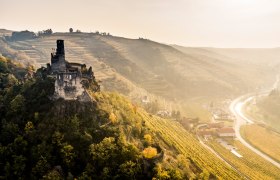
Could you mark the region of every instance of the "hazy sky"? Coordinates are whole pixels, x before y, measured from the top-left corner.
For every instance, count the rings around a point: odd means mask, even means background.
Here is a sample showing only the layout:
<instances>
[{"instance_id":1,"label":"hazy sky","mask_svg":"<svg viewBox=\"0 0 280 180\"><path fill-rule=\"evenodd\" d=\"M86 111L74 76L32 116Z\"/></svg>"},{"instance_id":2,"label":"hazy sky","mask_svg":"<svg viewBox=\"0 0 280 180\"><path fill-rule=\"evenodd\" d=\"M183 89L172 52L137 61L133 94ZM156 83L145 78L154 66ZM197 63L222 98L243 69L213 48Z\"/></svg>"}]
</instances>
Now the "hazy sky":
<instances>
[{"instance_id":1,"label":"hazy sky","mask_svg":"<svg viewBox=\"0 0 280 180\"><path fill-rule=\"evenodd\" d=\"M142 37L169 44L176 44L188 46L240 47L280 47L280 0L43 0L0 0L0 28L16 30L23 30L28 29L36 31L44 29L51 28L55 31L67 31L71 27L87 32L96 30L108 32L114 35L132 38Z\"/></svg>"}]
</instances>

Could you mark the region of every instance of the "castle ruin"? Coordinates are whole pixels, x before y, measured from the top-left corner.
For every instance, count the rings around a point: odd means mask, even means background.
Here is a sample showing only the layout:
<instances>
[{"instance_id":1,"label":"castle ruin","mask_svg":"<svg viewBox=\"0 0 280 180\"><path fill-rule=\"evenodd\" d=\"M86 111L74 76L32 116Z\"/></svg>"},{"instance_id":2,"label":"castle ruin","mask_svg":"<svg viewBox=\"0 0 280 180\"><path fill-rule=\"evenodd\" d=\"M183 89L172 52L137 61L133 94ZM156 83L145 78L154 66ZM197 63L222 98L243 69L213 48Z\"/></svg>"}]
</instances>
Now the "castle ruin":
<instances>
[{"instance_id":1,"label":"castle ruin","mask_svg":"<svg viewBox=\"0 0 280 180\"><path fill-rule=\"evenodd\" d=\"M56 99L62 98L66 100L91 101L91 97L88 93L86 88L88 88L90 82L91 82L95 79L94 74L91 67L87 69L86 65L84 64L68 62L65 58L64 40L57 40L57 47L56 51L51 53L51 64L47 63L47 69L49 76L54 77L55 79L55 93L53 98Z\"/></svg>"}]
</instances>

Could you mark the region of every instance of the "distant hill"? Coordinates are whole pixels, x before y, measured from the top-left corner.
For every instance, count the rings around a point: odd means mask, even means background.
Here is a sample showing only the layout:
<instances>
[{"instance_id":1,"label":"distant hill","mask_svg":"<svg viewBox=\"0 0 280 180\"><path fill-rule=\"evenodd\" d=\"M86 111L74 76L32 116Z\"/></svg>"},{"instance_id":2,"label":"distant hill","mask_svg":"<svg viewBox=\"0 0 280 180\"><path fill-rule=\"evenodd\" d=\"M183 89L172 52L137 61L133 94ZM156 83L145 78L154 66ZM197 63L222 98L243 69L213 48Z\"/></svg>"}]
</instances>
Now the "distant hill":
<instances>
[{"instance_id":1,"label":"distant hill","mask_svg":"<svg viewBox=\"0 0 280 180\"><path fill-rule=\"evenodd\" d=\"M201 48L197 48L185 47L174 45L175 48L187 54L191 54L194 56L200 57L218 62L220 61L236 65L231 69L237 72L235 76L245 78L248 84L255 83L263 86L270 85L276 79L275 75L279 73L280 63L280 48L220 48L207 48L209 47ZM274 77L270 80L272 73Z\"/></svg>"},{"instance_id":2,"label":"distant hill","mask_svg":"<svg viewBox=\"0 0 280 180\"><path fill-rule=\"evenodd\" d=\"M11 35L13 31L5 29L0 29L0 37L3 36L10 36Z\"/></svg>"},{"instance_id":3,"label":"distant hill","mask_svg":"<svg viewBox=\"0 0 280 180\"><path fill-rule=\"evenodd\" d=\"M240 62L245 62L246 64L250 63L251 64L258 64L263 63L269 66L273 66L276 64L280 65L279 64L280 54L280 48L208 48L209 51L213 51L232 58L233 60L237 60Z\"/></svg>"},{"instance_id":4,"label":"distant hill","mask_svg":"<svg viewBox=\"0 0 280 180\"><path fill-rule=\"evenodd\" d=\"M142 39L132 39L110 36L99 35L92 33L54 33L54 34L24 41L15 41L11 42L0 39L0 52L19 61L28 63L37 64L38 67L50 61L50 55L57 39L64 39L66 48L66 60L84 63L93 66L96 77L102 81L101 85L107 90L120 92L134 99L139 100L144 96L148 96L152 98L157 96L166 99L163 103L174 102L181 104L188 102L198 102L208 103L213 100L220 99L233 98L243 93L254 90L264 84L269 84L274 81L275 75L278 71L278 66L280 61L277 61L278 53L276 48L274 51L264 49L264 54L270 54L271 59L273 59L273 66L269 66L265 61L255 61L256 57L246 54L247 50L240 50L244 55L236 56L229 50L210 48L189 48L162 44L148 40Z\"/></svg>"}]
</instances>

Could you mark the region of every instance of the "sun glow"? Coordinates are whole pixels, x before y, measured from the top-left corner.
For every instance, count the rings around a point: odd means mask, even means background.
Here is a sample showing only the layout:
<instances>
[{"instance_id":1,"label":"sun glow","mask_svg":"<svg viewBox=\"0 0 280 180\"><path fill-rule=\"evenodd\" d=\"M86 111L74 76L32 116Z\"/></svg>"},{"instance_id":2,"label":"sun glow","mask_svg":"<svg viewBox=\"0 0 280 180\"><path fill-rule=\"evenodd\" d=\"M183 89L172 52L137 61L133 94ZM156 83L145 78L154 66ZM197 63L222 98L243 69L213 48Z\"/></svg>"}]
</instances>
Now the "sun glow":
<instances>
[{"instance_id":1,"label":"sun glow","mask_svg":"<svg viewBox=\"0 0 280 180\"><path fill-rule=\"evenodd\" d=\"M261 3L261 0L226 0L225 2L233 4L245 5L244 4L246 5L249 4L251 5L253 4L257 4Z\"/></svg>"},{"instance_id":2,"label":"sun glow","mask_svg":"<svg viewBox=\"0 0 280 180\"><path fill-rule=\"evenodd\" d=\"M54 31L64 31L69 29L69 26L73 26L84 31L97 31L95 30L107 31L115 35L136 38L140 36L159 41L190 46L240 47L278 47L280 40L279 31L280 33L280 0L179 0L175 1L161 0L155 0L151 1L147 0L138 1L124 0L117 1L113 0L100 1L96 0L85 0L83 4L73 0L67 1L67 8L59 8L65 6L65 1L59 1L51 0L47 1L27 0L29 2L13 0L0 0L2 8L0 12L0 16L1 28L5 27L6 29L19 30L27 29L37 31L52 27ZM19 16L9 16L11 8ZM55 13L49 13L50 8ZM60 15L56 15L58 11Z\"/></svg>"}]
</instances>

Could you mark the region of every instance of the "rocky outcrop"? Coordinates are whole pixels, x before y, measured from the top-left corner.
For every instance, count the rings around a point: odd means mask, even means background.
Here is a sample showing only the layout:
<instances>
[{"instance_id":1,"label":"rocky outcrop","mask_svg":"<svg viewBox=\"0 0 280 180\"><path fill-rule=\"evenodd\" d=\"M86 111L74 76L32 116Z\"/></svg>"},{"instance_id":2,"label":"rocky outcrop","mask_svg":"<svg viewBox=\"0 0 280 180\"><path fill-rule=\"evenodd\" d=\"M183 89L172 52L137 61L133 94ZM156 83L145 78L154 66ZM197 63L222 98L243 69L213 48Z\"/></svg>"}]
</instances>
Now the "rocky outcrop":
<instances>
[{"instance_id":1,"label":"rocky outcrop","mask_svg":"<svg viewBox=\"0 0 280 180\"><path fill-rule=\"evenodd\" d=\"M71 117L76 115L83 114L81 115L90 114L94 114L96 110L96 105L97 107L96 101L83 101L69 100L59 99L54 102L54 106L52 107L51 112L55 116L59 118Z\"/></svg>"}]
</instances>

